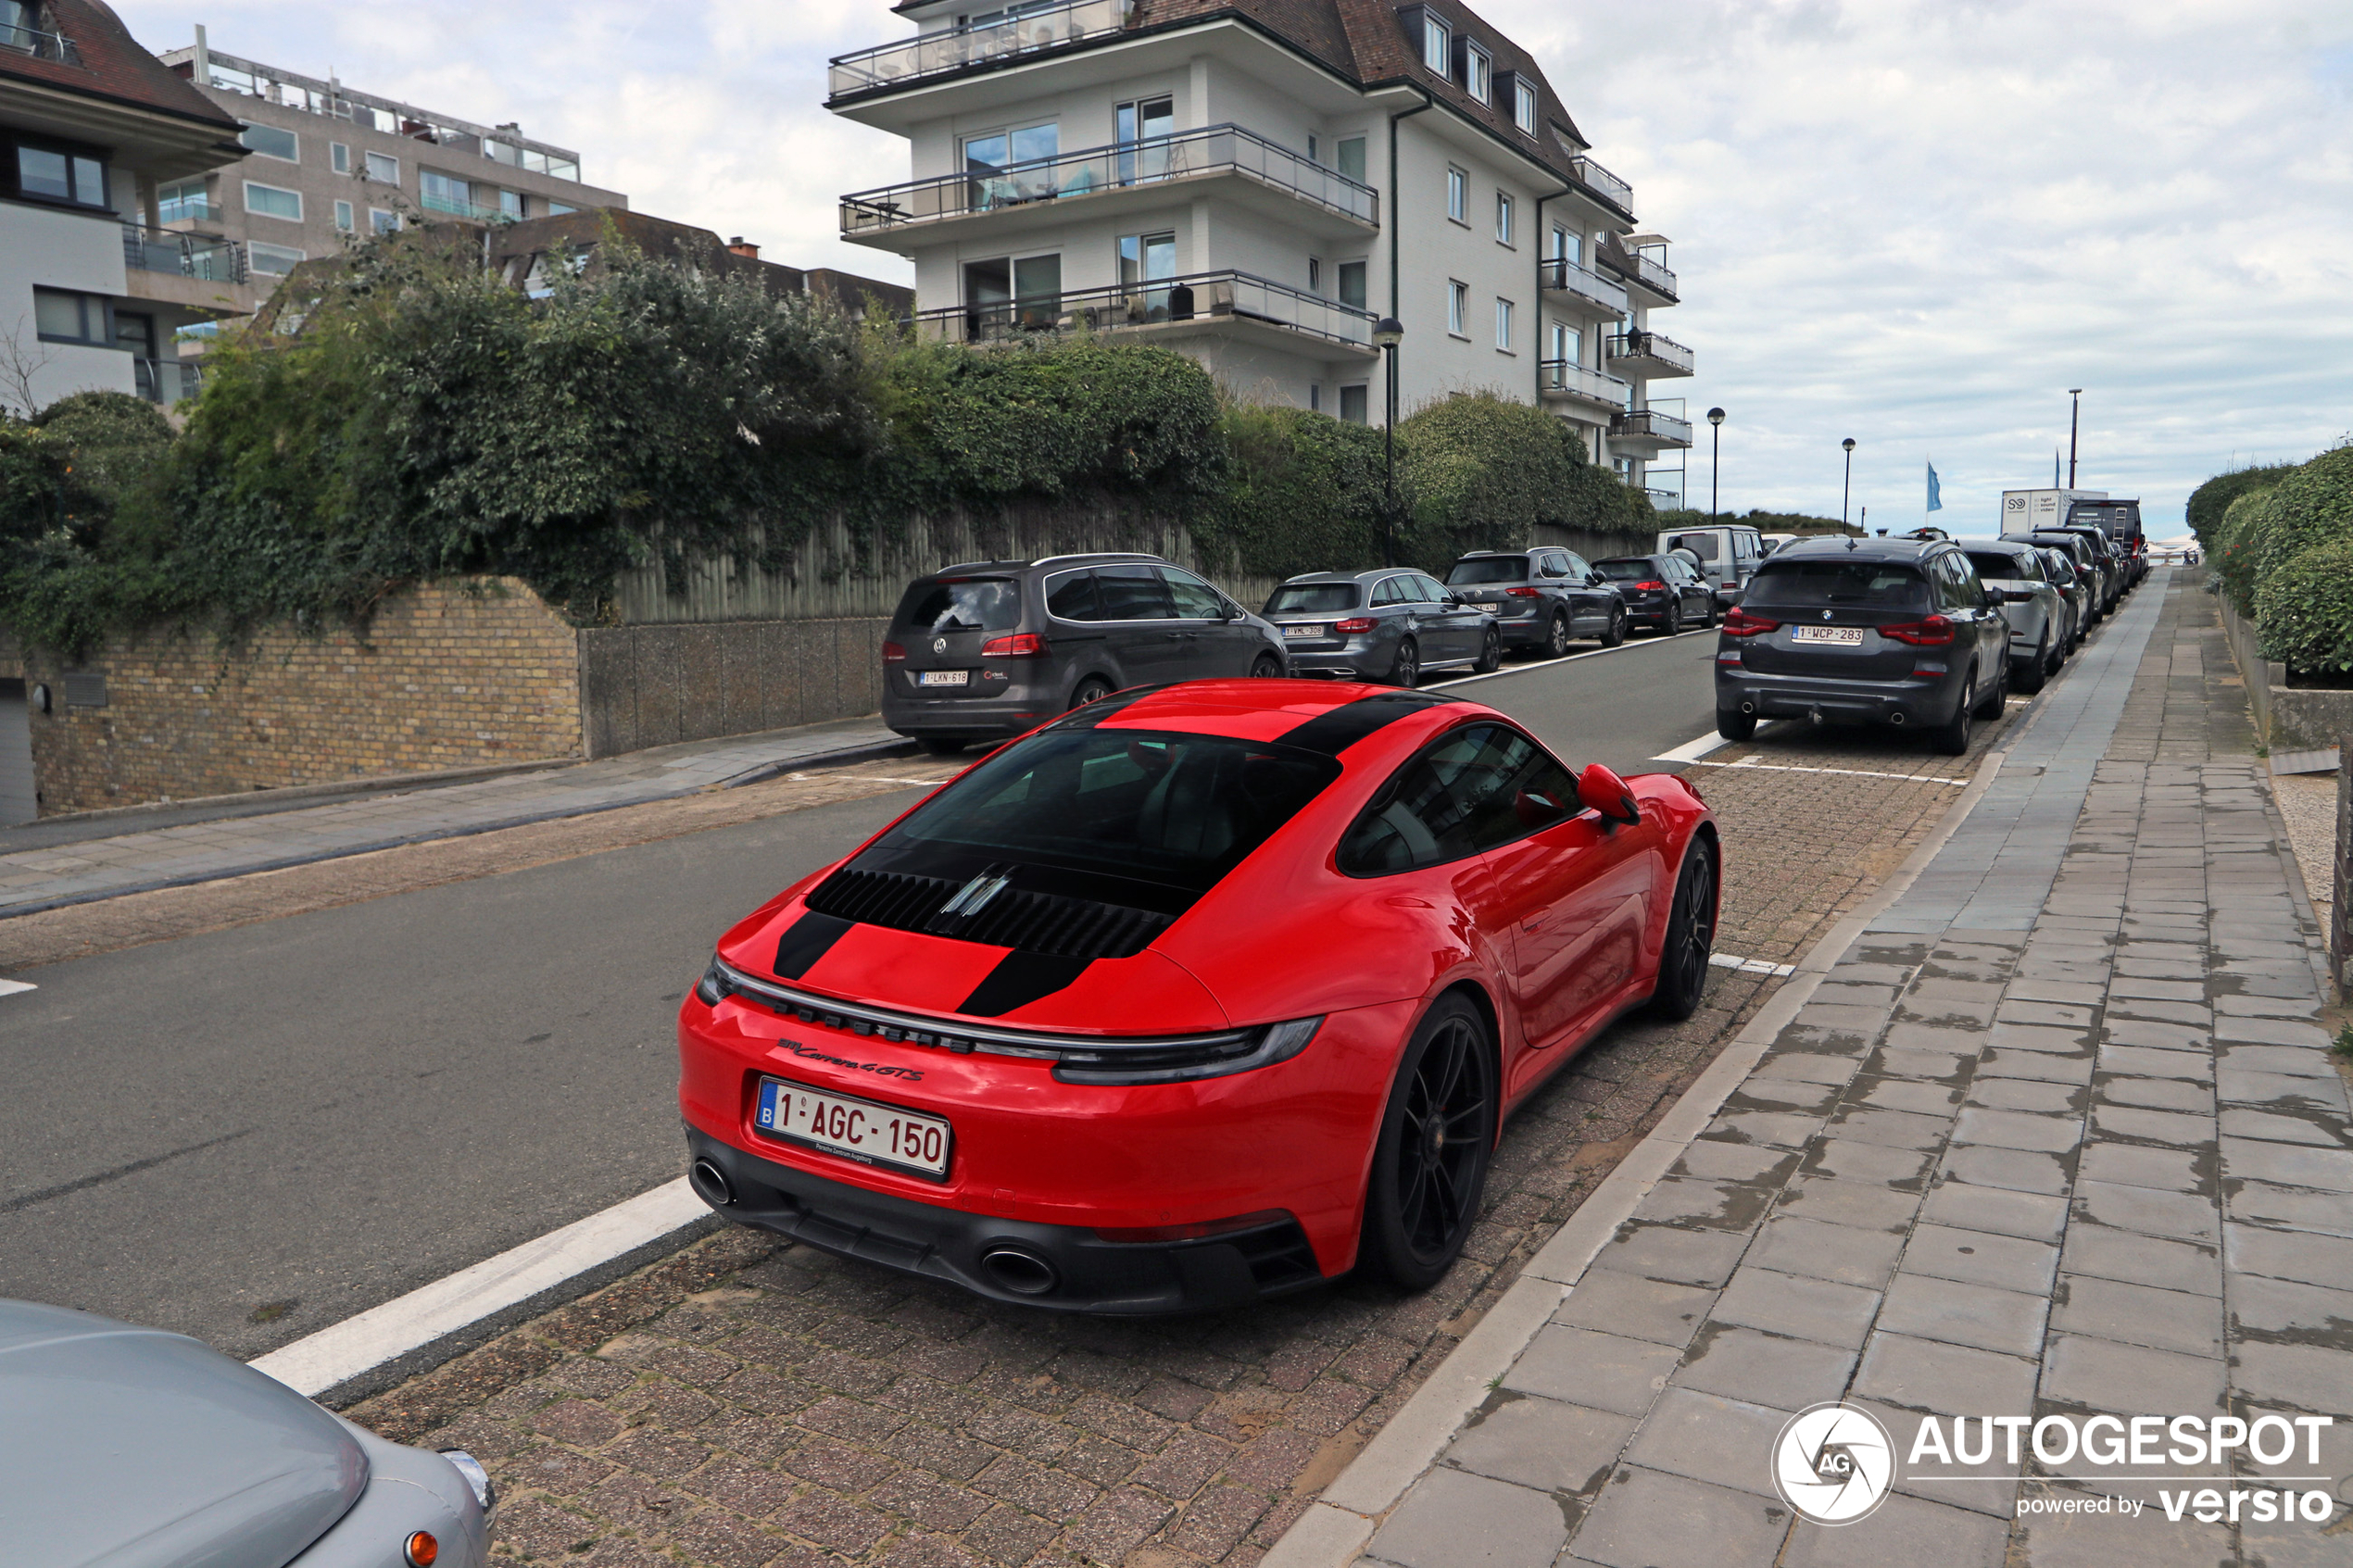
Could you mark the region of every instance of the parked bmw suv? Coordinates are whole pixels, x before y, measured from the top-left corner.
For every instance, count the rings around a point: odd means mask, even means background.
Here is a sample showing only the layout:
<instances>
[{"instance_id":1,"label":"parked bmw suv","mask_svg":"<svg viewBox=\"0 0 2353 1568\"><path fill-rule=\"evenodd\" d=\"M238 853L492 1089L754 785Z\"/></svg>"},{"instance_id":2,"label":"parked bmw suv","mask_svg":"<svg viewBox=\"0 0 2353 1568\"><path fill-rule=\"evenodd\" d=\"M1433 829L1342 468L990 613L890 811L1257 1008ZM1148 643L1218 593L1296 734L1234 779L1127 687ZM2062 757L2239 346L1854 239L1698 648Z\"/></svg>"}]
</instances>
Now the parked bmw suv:
<instances>
[{"instance_id":1,"label":"parked bmw suv","mask_svg":"<svg viewBox=\"0 0 2353 1568\"><path fill-rule=\"evenodd\" d=\"M1015 736L1064 711L1129 686L1225 676L1283 676L1290 666L1280 633L1197 575L1148 554L1101 554L960 564L915 581L902 596L882 647L884 722L937 752L951 753L973 742Z\"/></svg>"},{"instance_id":2,"label":"parked bmw suv","mask_svg":"<svg viewBox=\"0 0 2353 1568\"><path fill-rule=\"evenodd\" d=\"M1573 551L1550 546L1519 551L1478 551L1463 556L1448 570L1447 583L1464 597L1495 616L1506 648L1539 648L1550 657L1562 657L1573 637L1593 636L1607 647L1622 644L1629 621L1625 600L1613 584Z\"/></svg>"},{"instance_id":3,"label":"parked bmw suv","mask_svg":"<svg viewBox=\"0 0 2353 1568\"><path fill-rule=\"evenodd\" d=\"M1970 719L1998 717L2006 690L2009 641L2003 590L1984 586L1965 552L1948 541L1802 539L1764 561L1741 603L1728 613L1718 641L1716 686L1718 733L1731 740L1748 739L1760 719L1807 717L1928 728L1938 749L1956 756L1968 750Z\"/></svg>"},{"instance_id":4,"label":"parked bmw suv","mask_svg":"<svg viewBox=\"0 0 2353 1568\"><path fill-rule=\"evenodd\" d=\"M1284 636L1294 674L1385 682L1410 688L1425 670L1453 667L1491 672L1502 662L1502 642L1494 616L1467 603L1424 572L1406 568L1385 568L1353 573L1311 573L1288 580L1271 595L1262 613Z\"/></svg>"},{"instance_id":5,"label":"parked bmw suv","mask_svg":"<svg viewBox=\"0 0 2353 1568\"><path fill-rule=\"evenodd\" d=\"M2009 628L2009 684L2012 689L2030 694L2040 691L2049 676L2056 674L2072 643L2072 605L2060 588L2049 580L2039 546L1993 538L1958 540L1983 584L2005 591L2004 613Z\"/></svg>"}]
</instances>

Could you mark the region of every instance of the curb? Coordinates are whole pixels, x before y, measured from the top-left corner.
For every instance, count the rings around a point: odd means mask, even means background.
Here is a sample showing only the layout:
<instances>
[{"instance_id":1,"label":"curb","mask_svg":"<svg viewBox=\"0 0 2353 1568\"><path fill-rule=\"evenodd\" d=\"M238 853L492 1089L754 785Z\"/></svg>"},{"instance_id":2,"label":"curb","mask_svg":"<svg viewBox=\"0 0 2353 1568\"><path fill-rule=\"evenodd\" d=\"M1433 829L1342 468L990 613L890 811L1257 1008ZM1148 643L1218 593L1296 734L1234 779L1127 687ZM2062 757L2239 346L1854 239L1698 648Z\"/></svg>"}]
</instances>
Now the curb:
<instances>
[{"instance_id":1,"label":"curb","mask_svg":"<svg viewBox=\"0 0 2353 1568\"><path fill-rule=\"evenodd\" d=\"M1880 915L1900 899L1983 797L2004 765L2005 750L1990 750L1963 793L1910 856L1867 901L1838 922L1811 947L1784 984L1639 1144L1531 1260L1498 1302L1260 1562L1260 1568L1349 1568L1371 1539L1380 1519L1435 1462L1451 1438L1569 1293L1591 1261L1708 1123L1821 983L1836 960Z\"/></svg>"}]
</instances>

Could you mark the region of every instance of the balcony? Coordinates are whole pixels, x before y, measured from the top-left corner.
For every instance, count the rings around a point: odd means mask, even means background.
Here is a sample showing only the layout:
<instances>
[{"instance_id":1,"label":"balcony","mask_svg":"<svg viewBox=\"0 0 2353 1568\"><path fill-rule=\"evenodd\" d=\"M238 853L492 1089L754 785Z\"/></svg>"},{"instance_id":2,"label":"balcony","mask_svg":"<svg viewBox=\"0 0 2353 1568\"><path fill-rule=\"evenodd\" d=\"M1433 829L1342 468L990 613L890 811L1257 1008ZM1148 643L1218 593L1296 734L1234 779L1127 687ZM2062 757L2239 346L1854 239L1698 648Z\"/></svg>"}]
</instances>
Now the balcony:
<instances>
[{"instance_id":1,"label":"balcony","mask_svg":"<svg viewBox=\"0 0 2353 1568\"><path fill-rule=\"evenodd\" d=\"M429 191L420 194L419 205L425 210L484 223L513 216L496 206L485 207L462 198Z\"/></svg>"},{"instance_id":2,"label":"balcony","mask_svg":"<svg viewBox=\"0 0 2353 1568\"><path fill-rule=\"evenodd\" d=\"M1624 286L1566 257L1553 257L1541 262L1539 271L1544 292L1568 296L1566 302L1590 309L1612 320L1623 317L1629 308Z\"/></svg>"},{"instance_id":3,"label":"balcony","mask_svg":"<svg viewBox=\"0 0 2353 1568\"><path fill-rule=\"evenodd\" d=\"M1642 379L1692 375L1696 370L1694 351L1657 332L1642 331L1610 334L1605 343L1605 361L1611 368Z\"/></svg>"},{"instance_id":4,"label":"balcony","mask_svg":"<svg viewBox=\"0 0 2353 1568\"><path fill-rule=\"evenodd\" d=\"M1632 192L1629 184L1588 157L1579 157L1571 160L1572 174L1577 181L1615 206L1630 219L1632 214Z\"/></svg>"},{"instance_id":5,"label":"balcony","mask_svg":"<svg viewBox=\"0 0 2353 1568\"><path fill-rule=\"evenodd\" d=\"M880 90L899 88L975 67L988 65L1114 33L1125 25L1132 0L1069 0L1063 4L1013 8L1019 12L985 24L949 29L836 57L829 63L828 103Z\"/></svg>"},{"instance_id":6,"label":"balcony","mask_svg":"<svg viewBox=\"0 0 2353 1568\"><path fill-rule=\"evenodd\" d=\"M1644 290L1652 297L1650 302L1671 305L1679 302L1676 274L1662 263L1648 256L1636 253L1629 256L1630 269L1613 263L1604 263L1620 272L1628 285Z\"/></svg>"},{"instance_id":7,"label":"balcony","mask_svg":"<svg viewBox=\"0 0 2353 1568\"><path fill-rule=\"evenodd\" d=\"M1082 331L1129 333L1157 339L1213 334L1330 357L1334 350L1369 359L1378 354L1370 337L1375 316L1337 302L1239 271L1223 271L1000 302L925 310L915 317L918 334L926 340L988 345L1026 341L1044 332Z\"/></svg>"},{"instance_id":8,"label":"balcony","mask_svg":"<svg viewBox=\"0 0 2353 1568\"><path fill-rule=\"evenodd\" d=\"M242 283L248 280L247 256L242 244L218 236L148 228L137 223L122 224L125 265L133 271L154 272L209 282Z\"/></svg>"},{"instance_id":9,"label":"balcony","mask_svg":"<svg viewBox=\"0 0 2353 1568\"><path fill-rule=\"evenodd\" d=\"M1689 448L1692 444L1692 426L1687 421L1652 408L1622 410L1612 418L1607 434L1613 447L1623 451L1654 453L1671 448Z\"/></svg>"},{"instance_id":10,"label":"balcony","mask_svg":"<svg viewBox=\"0 0 2353 1568\"><path fill-rule=\"evenodd\" d=\"M1070 203L1086 200L1090 211L1107 215L1126 207L1164 206L1172 197L1166 187L1214 181L1236 181L1235 195L1288 222L1340 233L1359 233L1378 228L1378 192L1247 130L1228 124L1140 142L1099 147L995 168L983 168L843 196L838 206L841 234L848 241L895 248L909 231L919 231L929 242L985 219L993 233L1061 222L1068 216Z\"/></svg>"},{"instance_id":11,"label":"balcony","mask_svg":"<svg viewBox=\"0 0 2353 1568\"><path fill-rule=\"evenodd\" d=\"M1544 397L1610 411L1623 410L1632 393L1629 384L1620 379L1570 361L1547 359L1540 364L1540 394Z\"/></svg>"},{"instance_id":12,"label":"balcony","mask_svg":"<svg viewBox=\"0 0 2353 1568\"><path fill-rule=\"evenodd\" d=\"M0 23L0 48L36 58L77 66L82 63L74 42L61 33L45 31L12 23Z\"/></svg>"}]
</instances>

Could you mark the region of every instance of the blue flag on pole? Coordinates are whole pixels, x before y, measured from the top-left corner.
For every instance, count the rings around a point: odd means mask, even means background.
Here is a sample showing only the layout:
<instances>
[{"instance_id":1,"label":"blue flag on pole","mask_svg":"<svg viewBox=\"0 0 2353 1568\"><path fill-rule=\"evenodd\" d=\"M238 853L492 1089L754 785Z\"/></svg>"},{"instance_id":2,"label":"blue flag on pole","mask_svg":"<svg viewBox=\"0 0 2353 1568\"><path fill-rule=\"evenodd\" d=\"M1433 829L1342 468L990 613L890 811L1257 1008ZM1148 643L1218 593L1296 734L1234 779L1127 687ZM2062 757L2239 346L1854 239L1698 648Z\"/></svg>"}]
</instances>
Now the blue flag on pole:
<instances>
[{"instance_id":1,"label":"blue flag on pole","mask_svg":"<svg viewBox=\"0 0 2353 1568\"><path fill-rule=\"evenodd\" d=\"M1939 478L1931 459L1927 465L1926 482L1927 489L1927 511L1931 512L1942 509L1941 494Z\"/></svg>"}]
</instances>

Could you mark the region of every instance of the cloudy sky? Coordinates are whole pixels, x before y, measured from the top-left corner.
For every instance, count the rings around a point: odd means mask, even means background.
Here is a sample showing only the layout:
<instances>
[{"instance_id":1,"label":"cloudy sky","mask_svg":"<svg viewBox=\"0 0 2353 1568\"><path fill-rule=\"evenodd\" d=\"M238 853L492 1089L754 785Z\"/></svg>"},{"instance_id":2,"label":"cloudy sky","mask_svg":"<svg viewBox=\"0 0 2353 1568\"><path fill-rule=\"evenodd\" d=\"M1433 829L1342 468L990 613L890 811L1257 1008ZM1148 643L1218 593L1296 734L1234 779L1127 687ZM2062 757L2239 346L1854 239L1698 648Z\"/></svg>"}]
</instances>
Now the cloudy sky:
<instances>
[{"instance_id":1,"label":"cloudy sky","mask_svg":"<svg viewBox=\"0 0 2353 1568\"><path fill-rule=\"evenodd\" d=\"M1487 0L1481 13L1534 51L1606 166L1632 182L1644 226L1669 234L1685 302L1655 323L1698 352L1689 407L1725 406L1722 504L1837 512L1842 436L1857 439L1854 502L1892 525L1921 520L1925 461L1941 471L1947 525L1991 526L2001 489L2048 483L2052 448L2067 440L2068 386L2084 386L2081 484L2144 497L2152 523L2177 522L2187 490L2226 465L2309 457L2353 428L2353 6L2323 0ZM487 123L520 119L527 133L581 150L589 180L627 192L634 207L759 240L773 258L906 280L903 263L835 240L835 195L908 175L903 142L831 119L821 107L826 57L911 31L880 0L736 0L484 6L470 0L320 6L308 0L116 0L136 36L156 50L185 44L201 20L214 47ZM1689 476L1704 503L1708 466L1703 440Z\"/></svg>"}]
</instances>

